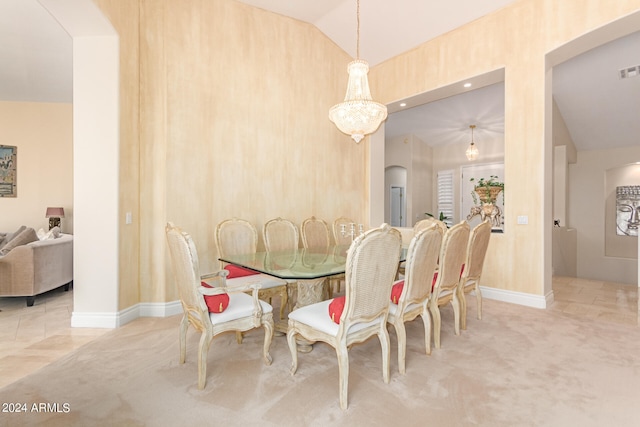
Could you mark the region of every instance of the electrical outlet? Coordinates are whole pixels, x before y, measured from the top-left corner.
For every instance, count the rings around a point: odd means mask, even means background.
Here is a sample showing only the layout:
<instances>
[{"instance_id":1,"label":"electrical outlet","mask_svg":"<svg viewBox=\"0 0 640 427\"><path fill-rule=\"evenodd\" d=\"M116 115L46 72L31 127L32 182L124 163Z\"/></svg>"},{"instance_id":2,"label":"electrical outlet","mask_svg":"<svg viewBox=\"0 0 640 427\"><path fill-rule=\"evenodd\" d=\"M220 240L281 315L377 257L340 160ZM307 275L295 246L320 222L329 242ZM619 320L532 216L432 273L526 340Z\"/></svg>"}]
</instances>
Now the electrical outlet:
<instances>
[{"instance_id":1,"label":"electrical outlet","mask_svg":"<svg viewBox=\"0 0 640 427\"><path fill-rule=\"evenodd\" d=\"M127 224L131 224L132 222L132 214L131 212L127 212L125 216L125 223Z\"/></svg>"},{"instance_id":2,"label":"electrical outlet","mask_svg":"<svg viewBox=\"0 0 640 427\"><path fill-rule=\"evenodd\" d=\"M521 215L517 216L517 224L522 225L527 225L528 223L528 216L526 215Z\"/></svg>"}]
</instances>

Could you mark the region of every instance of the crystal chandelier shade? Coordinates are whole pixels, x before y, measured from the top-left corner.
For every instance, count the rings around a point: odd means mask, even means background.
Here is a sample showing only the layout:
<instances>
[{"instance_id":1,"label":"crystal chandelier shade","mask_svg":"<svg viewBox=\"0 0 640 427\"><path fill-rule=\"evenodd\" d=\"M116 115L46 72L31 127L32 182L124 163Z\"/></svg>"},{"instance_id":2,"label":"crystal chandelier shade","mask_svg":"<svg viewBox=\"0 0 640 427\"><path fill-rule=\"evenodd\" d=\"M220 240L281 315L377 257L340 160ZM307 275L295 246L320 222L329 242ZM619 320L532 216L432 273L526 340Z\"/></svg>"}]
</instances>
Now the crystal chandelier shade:
<instances>
[{"instance_id":1,"label":"crystal chandelier shade","mask_svg":"<svg viewBox=\"0 0 640 427\"><path fill-rule=\"evenodd\" d=\"M470 125L471 130L472 134L471 142L465 153L468 160L472 161L476 160L479 155L479 151L475 145L473 138L473 134L474 128L477 126L473 125Z\"/></svg>"},{"instance_id":2,"label":"crystal chandelier shade","mask_svg":"<svg viewBox=\"0 0 640 427\"><path fill-rule=\"evenodd\" d=\"M343 102L332 107L329 112L329 118L337 127L340 131L351 136L356 143L360 142L365 136L376 131L380 125L387 117L387 107L372 100L367 77L369 67L366 61L359 59L359 0L357 0L357 59L349 63L348 68L349 77L346 94Z\"/></svg>"}]
</instances>

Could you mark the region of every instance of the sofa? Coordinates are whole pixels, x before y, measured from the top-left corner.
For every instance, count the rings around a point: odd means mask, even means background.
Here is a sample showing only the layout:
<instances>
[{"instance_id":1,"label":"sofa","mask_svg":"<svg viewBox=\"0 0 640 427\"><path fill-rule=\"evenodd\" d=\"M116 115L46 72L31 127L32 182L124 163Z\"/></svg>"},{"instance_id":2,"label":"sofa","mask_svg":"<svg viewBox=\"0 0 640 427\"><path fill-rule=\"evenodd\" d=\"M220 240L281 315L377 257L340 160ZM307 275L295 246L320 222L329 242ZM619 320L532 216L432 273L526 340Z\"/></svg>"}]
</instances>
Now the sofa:
<instances>
[{"instance_id":1,"label":"sofa","mask_svg":"<svg viewBox=\"0 0 640 427\"><path fill-rule=\"evenodd\" d=\"M14 233L0 233L0 297L26 297L27 306L33 306L36 296L53 289L64 286L66 292L73 281L73 235L58 233L53 230L40 236L31 228L23 227Z\"/></svg>"}]
</instances>

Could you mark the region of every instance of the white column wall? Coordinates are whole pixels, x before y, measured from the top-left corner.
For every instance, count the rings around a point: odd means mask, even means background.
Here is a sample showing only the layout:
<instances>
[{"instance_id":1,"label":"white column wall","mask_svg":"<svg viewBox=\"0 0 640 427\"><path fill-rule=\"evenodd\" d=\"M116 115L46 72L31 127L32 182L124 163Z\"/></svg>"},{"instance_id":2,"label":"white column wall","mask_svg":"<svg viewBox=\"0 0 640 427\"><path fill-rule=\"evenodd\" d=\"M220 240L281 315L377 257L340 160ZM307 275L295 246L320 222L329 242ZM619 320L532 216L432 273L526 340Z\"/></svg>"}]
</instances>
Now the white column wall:
<instances>
[{"instance_id":1,"label":"white column wall","mask_svg":"<svg viewBox=\"0 0 640 427\"><path fill-rule=\"evenodd\" d=\"M41 4L45 7L71 36L73 40L73 81L74 197L74 308L72 316L72 326L96 327L118 327L118 203L119 93L119 41L117 33L93 2L89 0L40 0Z\"/></svg>"}]
</instances>

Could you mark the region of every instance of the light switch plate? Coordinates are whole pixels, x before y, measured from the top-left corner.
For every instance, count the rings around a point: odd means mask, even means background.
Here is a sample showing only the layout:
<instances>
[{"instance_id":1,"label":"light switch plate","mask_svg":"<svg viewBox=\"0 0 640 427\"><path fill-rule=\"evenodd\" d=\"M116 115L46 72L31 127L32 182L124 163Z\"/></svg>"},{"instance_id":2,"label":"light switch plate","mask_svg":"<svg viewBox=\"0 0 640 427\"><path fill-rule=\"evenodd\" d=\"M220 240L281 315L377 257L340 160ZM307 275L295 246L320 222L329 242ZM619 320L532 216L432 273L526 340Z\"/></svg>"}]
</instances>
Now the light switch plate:
<instances>
[{"instance_id":1,"label":"light switch plate","mask_svg":"<svg viewBox=\"0 0 640 427\"><path fill-rule=\"evenodd\" d=\"M528 224L528 216L526 215L521 215L517 216L517 224L521 225L525 225Z\"/></svg>"}]
</instances>

